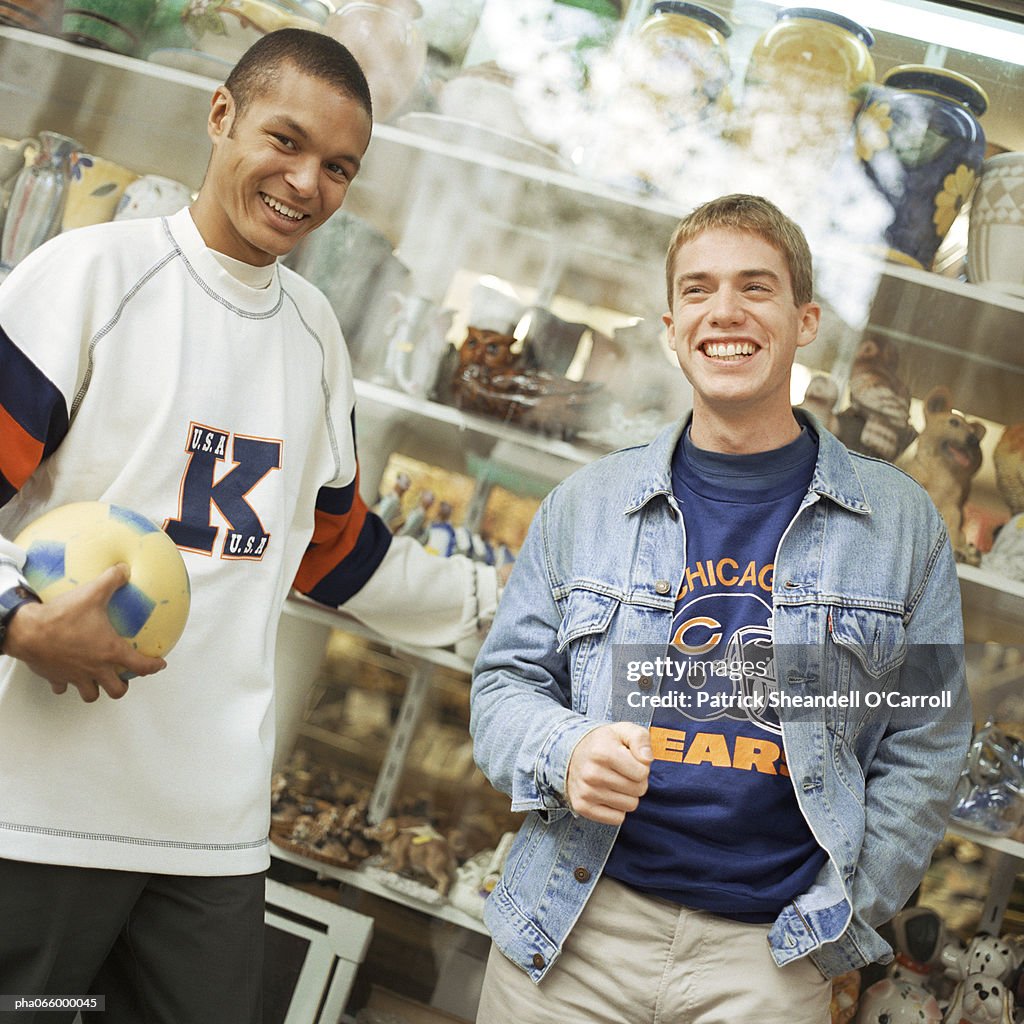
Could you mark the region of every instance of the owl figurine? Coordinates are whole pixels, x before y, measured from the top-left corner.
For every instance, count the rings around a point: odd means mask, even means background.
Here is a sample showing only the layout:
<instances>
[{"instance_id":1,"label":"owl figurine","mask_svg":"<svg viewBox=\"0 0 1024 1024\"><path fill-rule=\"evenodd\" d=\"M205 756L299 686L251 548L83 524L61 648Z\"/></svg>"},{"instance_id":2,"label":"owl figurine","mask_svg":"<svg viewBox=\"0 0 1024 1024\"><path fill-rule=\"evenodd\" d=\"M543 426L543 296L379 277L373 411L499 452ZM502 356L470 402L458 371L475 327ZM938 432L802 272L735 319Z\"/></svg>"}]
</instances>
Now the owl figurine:
<instances>
[{"instance_id":1,"label":"owl figurine","mask_svg":"<svg viewBox=\"0 0 1024 1024\"><path fill-rule=\"evenodd\" d=\"M917 433L910 423L910 393L905 383L897 374L899 352L886 338L866 337L861 342L856 352L849 384L851 404L838 415L840 439L851 449L893 462L916 437Z\"/></svg>"},{"instance_id":2,"label":"owl figurine","mask_svg":"<svg viewBox=\"0 0 1024 1024\"><path fill-rule=\"evenodd\" d=\"M576 434L584 411L602 389L601 384L574 381L560 375L536 369L522 351L514 351L517 341L514 336L471 326L458 354L459 358L453 374L451 389L456 406L534 428L569 440Z\"/></svg>"}]
</instances>

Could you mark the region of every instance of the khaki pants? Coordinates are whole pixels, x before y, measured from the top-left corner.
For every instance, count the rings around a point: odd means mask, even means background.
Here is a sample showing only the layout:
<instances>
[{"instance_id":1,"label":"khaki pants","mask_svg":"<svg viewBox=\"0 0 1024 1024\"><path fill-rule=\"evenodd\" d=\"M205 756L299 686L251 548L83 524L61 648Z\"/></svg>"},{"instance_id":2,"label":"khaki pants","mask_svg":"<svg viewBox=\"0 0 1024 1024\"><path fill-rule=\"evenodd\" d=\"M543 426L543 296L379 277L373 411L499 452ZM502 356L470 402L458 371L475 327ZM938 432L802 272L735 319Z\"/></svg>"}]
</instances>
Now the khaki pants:
<instances>
[{"instance_id":1,"label":"khaki pants","mask_svg":"<svg viewBox=\"0 0 1024 1024\"><path fill-rule=\"evenodd\" d=\"M606 877L600 881L555 964L538 987L492 945L476 1024L784 1024L828 1024L831 984L806 957L780 969L771 958L766 938L769 926L738 923L648 897Z\"/></svg>"}]
</instances>

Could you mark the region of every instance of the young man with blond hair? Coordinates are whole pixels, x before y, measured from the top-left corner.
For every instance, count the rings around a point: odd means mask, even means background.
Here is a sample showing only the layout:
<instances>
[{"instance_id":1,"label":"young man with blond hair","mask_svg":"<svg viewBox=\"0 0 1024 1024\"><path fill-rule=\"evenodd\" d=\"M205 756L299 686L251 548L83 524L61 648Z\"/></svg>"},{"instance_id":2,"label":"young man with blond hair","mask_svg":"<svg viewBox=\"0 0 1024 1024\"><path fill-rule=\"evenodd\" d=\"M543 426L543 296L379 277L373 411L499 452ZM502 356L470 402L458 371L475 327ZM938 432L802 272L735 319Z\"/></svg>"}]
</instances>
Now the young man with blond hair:
<instances>
[{"instance_id":1,"label":"young man with blond hair","mask_svg":"<svg viewBox=\"0 0 1024 1024\"><path fill-rule=\"evenodd\" d=\"M708 1024L765 1020L820 1024L828 1019L831 977L892 955L876 929L902 907L921 879L939 837L972 727L962 661L962 625L954 560L942 521L922 488L892 466L850 452L790 402L790 378L796 352L814 341L822 312L813 299L811 255L802 231L767 200L735 194L707 203L680 222L667 253L668 341L693 389L693 412L644 446L614 453L575 473L550 493L537 513L474 673L471 725L477 762L527 817L484 913L494 939L477 1024ZM892 710L882 692L921 698L928 710Z\"/></svg>"}]
</instances>

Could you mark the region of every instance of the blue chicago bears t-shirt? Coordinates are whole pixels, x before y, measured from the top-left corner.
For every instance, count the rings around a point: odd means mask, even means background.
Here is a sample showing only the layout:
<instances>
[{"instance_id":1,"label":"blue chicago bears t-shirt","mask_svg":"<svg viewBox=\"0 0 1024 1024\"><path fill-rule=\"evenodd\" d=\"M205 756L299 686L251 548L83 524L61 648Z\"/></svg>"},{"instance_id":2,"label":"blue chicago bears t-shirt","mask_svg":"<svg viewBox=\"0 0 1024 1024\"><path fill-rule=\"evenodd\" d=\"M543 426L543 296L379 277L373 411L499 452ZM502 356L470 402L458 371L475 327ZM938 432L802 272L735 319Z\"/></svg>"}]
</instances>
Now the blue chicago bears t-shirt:
<instances>
[{"instance_id":1,"label":"blue chicago bears t-shirt","mask_svg":"<svg viewBox=\"0 0 1024 1024\"><path fill-rule=\"evenodd\" d=\"M767 694L775 687L771 650L772 582L777 546L807 491L816 463L817 439L805 428L794 442L774 451L747 456L700 451L685 433L673 456L673 489L683 513L686 535L685 565L676 604L668 653L670 669L662 678L659 696L673 695L655 710L650 733L654 752L648 791L623 824L605 873L641 891L690 907L749 922L769 922L797 895L807 890L825 859L799 809L787 769L778 720Z\"/></svg>"}]
</instances>

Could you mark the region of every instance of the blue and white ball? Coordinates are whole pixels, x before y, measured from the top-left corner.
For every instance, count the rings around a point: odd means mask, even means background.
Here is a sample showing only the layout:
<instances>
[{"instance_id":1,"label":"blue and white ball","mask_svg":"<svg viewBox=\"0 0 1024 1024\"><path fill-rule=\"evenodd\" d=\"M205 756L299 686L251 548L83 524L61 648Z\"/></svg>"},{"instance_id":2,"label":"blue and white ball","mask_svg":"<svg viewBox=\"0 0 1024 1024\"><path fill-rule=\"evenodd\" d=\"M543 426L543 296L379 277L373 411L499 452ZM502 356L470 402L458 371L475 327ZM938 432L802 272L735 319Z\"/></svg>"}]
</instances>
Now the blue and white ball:
<instances>
[{"instance_id":1,"label":"blue and white ball","mask_svg":"<svg viewBox=\"0 0 1024 1024\"><path fill-rule=\"evenodd\" d=\"M28 552L23 575L44 603L93 580L118 562L130 565L131 579L111 596L107 613L116 631L146 656L164 657L183 634L190 606L190 584L184 561L173 541L145 516L120 506L97 502L81 502L58 507L40 517L21 532L15 542Z\"/></svg>"}]
</instances>

